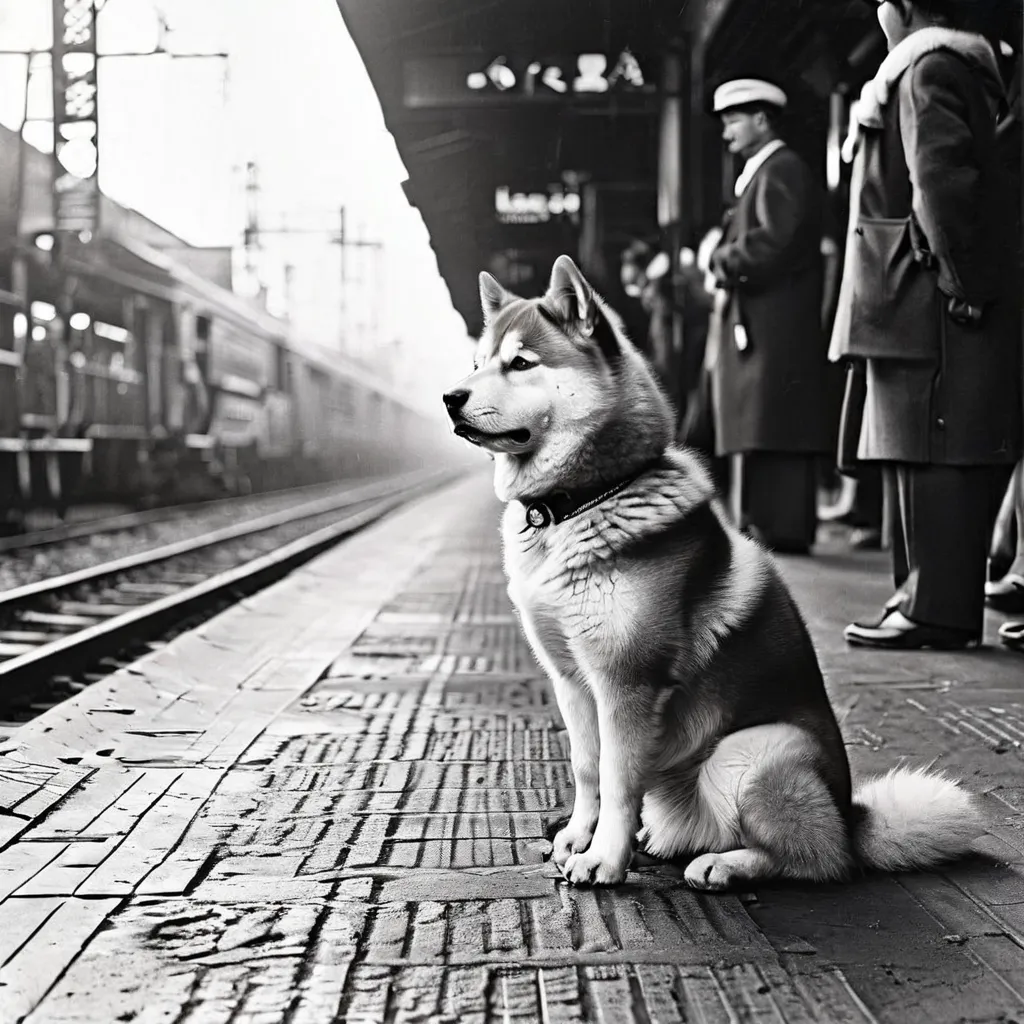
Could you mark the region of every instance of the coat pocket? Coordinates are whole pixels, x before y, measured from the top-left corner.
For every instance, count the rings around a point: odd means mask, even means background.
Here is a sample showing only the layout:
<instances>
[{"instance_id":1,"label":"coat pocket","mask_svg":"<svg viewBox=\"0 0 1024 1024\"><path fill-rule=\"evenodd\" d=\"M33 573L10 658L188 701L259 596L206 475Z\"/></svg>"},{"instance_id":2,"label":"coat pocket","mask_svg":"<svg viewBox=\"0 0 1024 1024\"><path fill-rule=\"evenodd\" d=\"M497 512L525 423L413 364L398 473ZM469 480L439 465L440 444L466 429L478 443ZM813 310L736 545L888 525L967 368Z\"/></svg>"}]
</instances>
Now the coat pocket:
<instances>
[{"instance_id":1,"label":"coat pocket","mask_svg":"<svg viewBox=\"0 0 1024 1024\"><path fill-rule=\"evenodd\" d=\"M919 259L914 247L911 220L861 218L854 229L848 271L852 276L848 356L907 361L935 361L941 356L940 329L942 313L936 275Z\"/></svg>"}]
</instances>

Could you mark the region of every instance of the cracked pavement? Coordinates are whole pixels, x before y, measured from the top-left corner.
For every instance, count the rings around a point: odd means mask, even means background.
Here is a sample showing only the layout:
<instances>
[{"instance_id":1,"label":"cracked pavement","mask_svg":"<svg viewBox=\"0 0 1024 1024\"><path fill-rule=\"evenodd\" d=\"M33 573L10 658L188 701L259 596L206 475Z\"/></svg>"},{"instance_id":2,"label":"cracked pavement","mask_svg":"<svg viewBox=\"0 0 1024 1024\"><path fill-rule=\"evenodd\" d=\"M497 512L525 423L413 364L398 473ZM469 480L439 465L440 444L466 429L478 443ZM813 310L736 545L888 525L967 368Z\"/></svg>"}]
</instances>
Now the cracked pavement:
<instances>
[{"instance_id":1,"label":"cracked pavement","mask_svg":"<svg viewBox=\"0 0 1024 1024\"><path fill-rule=\"evenodd\" d=\"M306 1024L394 1022L794 1022L1024 1021L1024 658L993 646L967 654L857 652L842 643L841 627L888 596L886 560L826 542L816 557L781 561L814 635L856 772L880 772L906 758L950 768L983 796L990 827L972 860L937 872L863 878L844 886L765 886L753 892L706 896L686 889L678 864L641 868L616 890L571 890L545 860L551 828L572 802L567 743L552 697L521 636L505 594L498 549L497 508L485 477L473 477L400 511L280 582L36 719L0 745L0 1020L55 1024L129 1021L186 1024Z\"/></svg>"}]
</instances>

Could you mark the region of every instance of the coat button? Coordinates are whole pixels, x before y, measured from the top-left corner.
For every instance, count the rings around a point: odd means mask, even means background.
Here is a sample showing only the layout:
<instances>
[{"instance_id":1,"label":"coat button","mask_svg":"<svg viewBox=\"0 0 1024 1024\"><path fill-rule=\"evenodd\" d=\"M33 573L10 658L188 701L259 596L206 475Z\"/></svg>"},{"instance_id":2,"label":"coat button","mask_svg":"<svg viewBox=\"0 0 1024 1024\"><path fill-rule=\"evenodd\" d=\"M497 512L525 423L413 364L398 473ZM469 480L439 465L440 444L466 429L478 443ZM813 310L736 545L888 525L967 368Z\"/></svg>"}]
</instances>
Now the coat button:
<instances>
[{"instance_id":1,"label":"coat button","mask_svg":"<svg viewBox=\"0 0 1024 1024\"><path fill-rule=\"evenodd\" d=\"M944 418L939 417L936 421L936 425L939 430L944 430L946 425Z\"/></svg>"}]
</instances>

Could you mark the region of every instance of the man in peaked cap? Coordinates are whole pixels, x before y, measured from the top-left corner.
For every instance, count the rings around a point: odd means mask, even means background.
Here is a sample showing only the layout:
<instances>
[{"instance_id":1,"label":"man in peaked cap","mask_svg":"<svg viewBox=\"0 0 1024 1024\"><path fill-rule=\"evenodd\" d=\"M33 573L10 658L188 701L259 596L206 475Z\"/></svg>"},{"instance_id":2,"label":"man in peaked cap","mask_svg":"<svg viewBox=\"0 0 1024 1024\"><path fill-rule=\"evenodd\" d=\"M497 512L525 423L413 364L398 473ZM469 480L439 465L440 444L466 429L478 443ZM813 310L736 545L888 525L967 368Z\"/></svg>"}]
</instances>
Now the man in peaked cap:
<instances>
[{"instance_id":1,"label":"man in peaked cap","mask_svg":"<svg viewBox=\"0 0 1024 1024\"><path fill-rule=\"evenodd\" d=\"M813 543L816 529L817 457L834 448L826 349L822 328L822 189L803 160L778 137L777 122L788 96L777 85L760 79L744 78L725 83L714 93L714 112L721 117L727 150L745 162L734 188L735 206L726 214L722 237L709 262L717 289L706 363L711 372L718 454L733 456L730 503L739 526L777 552L806 553Z\"/></svg>"}]
</instances>

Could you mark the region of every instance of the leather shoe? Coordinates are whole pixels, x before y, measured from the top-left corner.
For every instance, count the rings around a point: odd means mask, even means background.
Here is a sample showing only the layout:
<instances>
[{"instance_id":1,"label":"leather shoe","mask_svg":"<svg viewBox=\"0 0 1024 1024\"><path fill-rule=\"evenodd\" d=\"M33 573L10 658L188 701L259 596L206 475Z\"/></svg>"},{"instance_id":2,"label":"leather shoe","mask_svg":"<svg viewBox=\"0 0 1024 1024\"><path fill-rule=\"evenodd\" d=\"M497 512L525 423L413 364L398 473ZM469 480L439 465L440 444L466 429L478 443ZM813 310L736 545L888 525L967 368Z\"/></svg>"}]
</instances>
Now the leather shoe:
<instances>
[{"instance_id":1,"label":"leather shoe","mask_svg":"<svg viewBox=\"0 0 1024 1024\"><path fill-rule=\"evenodd\" d=\"M1001 611L1013 614L1024 612L1024 577L1014 572L1007 572L1001 579L985 583L986 600L989 606Z\"/></svg>"},{"instance_id":2,"label":"leather shoe","mask_svg":"<svg viewBox=\"0 0 1024 1024\"><path fill-rule=\"evenodd\" d=\"M896 611L900 611L900 605L907 599L907 595L898 589L884 605L877 617L869 622L859 621L852 624L848 629L855 627L859 629L877 629ZM902 616L905 622L911 621Z\"/></svg>"},{"instance_id":3,"label":"leather shoe","mask_svg":"<svg viewBox=\"0 0 1024 1024\"><path fill-rule=\"evenodd\" d=\"M844 629L844 638L852 645L878 649L905 650L933 649L938 650L960 650L979 646L981 639L980 635L971 631L914 622L897 610L892 610L877 623L853 623Z\"/></svg>"},{"instance_id":4,"label":"leather shoe","mask_svg":"<svg viewBox=\"0 0 1024 1024\"><path fill-rule=\"evenodd\" d=\"M881 550L882 546L882 535L880 530L869 528L856 528L851 531L849 542L849 547L853 550Z\"/></svg>"},{"instance_id":5,"label":"leather shoe","mask_svg":"<svg viewBox=\"0 0 1024 1024\"><path fill-rule=\"evenodd\" d=\"M1024 652L1024 623L1020 622L1008 622L999 627L999 639L1006 646L1015 650Z\"/></svg>"}]
</instances>

